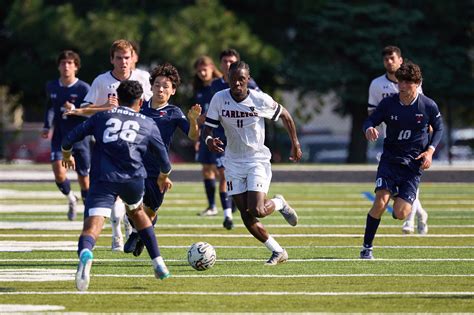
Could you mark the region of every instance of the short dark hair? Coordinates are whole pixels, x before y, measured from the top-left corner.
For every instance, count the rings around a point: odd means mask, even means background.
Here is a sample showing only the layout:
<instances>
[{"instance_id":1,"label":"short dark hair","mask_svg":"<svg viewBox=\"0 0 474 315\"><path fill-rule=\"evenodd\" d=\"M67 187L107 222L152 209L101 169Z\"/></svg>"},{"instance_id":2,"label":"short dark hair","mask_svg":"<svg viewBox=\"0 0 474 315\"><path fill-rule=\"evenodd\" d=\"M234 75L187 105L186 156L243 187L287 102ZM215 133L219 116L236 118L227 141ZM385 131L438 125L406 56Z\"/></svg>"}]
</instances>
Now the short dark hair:
<instances>
[{"instance_id":1,"label":"short dark hair","mask_svg":"<svg viewBox=\"0 0 474 315\"><path fill-rule=\"evenodd\" d=\"M177 88L181 83L181 79L178 70L171 64L167 62L165 63L160 65L154 68L151 73L150 78L150 84L153 85L157 77L162 76L166 77L171 81L173 88Z\"/></svg>"},{"instance_id":2,"label":"short dark hair","mask_svg":"<svg viewBox=\"0 0 474 315\"><path fill-rule=\"evenodd\" d=\"M381 53L382 55L382 57L384 57L388 55L393 55L391 54L395 53L400 57L402 56L400 47L395 46L387 46L383 48Z\"/></svg>"},{"instance_id":3,"label":"short dark hair","mask_svg":"<svg viewBox=\"0 0 474 315\"><path fill-rule=\"evenodd\" d=\"M71 59L73 60L75 64L78 69L81 67L81 62L79 54L71 50L64 50L58 55L57 60L58 67L62 60Z\"/></svg>"},{"instance_id":4,"label":"short dark hair","mask_svg":"<svg viewBox=\"0 0 474 315\"><path fill-rule=\"evenodd\" d=\"M232 63L229 68L229 74L232 72L237 71L241 69L244 69L248 71L248 72L250 76L250 70L249 66L246 62L242 61L238 61L233 63Z\"/></svg>"},{"instance_id":5,"label":"short dark hair","mask_svg":"<svg viewBox=\"0 0 474 315\"><path fill-rule=\"evenodd\" d=\"M116 91L118 96L119 104L125 106L130 107L134 105L136 101L142 97L143 92L143 88L138 81L130 80L125 80L121 82Z\"/></svg>"},{"instance_id":6,"label":"short dark hair","mask_svg":"<svg viewBox=\"0 0 474 315\"><path fill-rule=\"evenodd\" d=\"M395 77L396 77L398 81L406 81L415 83L419 84L422 80L422 75L420 67L416 64L412 62L408 61L401 64L399 68L395 73Z\"/></svg>"},{"instance_id":7,"label":"short dark hair","mask_svg":"<svg viewBox=\"0 0 474 315\"><path fill-rule=\"evenodd\" d=\"M222 60L223 57L228 56L235 56L239 62L240 60L240 54L237 52L238 51L232 48L228 48L230 49L223 50L220 54L219 60Z\"/></svg>"}]
</instances>

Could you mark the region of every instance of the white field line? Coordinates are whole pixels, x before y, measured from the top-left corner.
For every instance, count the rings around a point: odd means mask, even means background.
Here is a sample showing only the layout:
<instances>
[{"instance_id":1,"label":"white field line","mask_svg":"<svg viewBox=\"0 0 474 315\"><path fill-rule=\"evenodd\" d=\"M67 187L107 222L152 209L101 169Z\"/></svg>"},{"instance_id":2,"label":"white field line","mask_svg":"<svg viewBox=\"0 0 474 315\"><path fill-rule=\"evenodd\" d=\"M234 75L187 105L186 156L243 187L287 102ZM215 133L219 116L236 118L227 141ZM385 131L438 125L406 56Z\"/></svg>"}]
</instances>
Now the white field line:
<instances>
[{"instance_id":1,"label":"white field line","mask_svg":"<svg viewBox=\"0 0 474 315\"><path fill-rule=\"evenodd\" d=\"M389 262L420 262L418 261L427 262L469 262L474 261L474 258L379 258L371 260L362 260L358 258L308 258L306 259L290 259L287 261L291 263L320 262L352 262L356 261L364 263ZM0 259L0 262L72 262L77 263L78 259L67 258L63 259L50 258L52 259ZM149 262L149 259L128 258L130 259L93 259L97 262L112 262L116 263L125 262ZM261 262L265 259L255 259L232 258L228 259L217 259L217 262L221 263L244 262ZM187 262L187 259L166 259L167 262Z\"/></svg>"},{"instance_id":2,"label":"white field line","mask_svg":"<svg viewBox=\"0 0 474 315\"><path fill-rule=\"evenodd\" d=\"M173 234L163 234L157 231L156 235L158 238L169 237L184 237L201 238L205 237L210 238L252 238L251 234L203 234L199 233L193 234L183 234L179 233ZM363 233L358 234L272 234L273 237L284 238L359 238L363 237ZM377 238L405 238L409 237L432 238L470 238L474 237L474 234L432 234L422 235L414 234L410 235L398 234L377 234ZM76 237L79 235L74 233L66 234L35 234L0 234L0 237L11 238L22 238L41 237L45 238L52 237ZM101 237L111 237L111 234L101 234ZM67 230L72 230L69 226Z\"/></svg>"},{"instance_id":3,"label":"white field line","mask_svg":"<svg viewBox=\"0 0 474 315\"><path fill-rule=\"evenodd\" d=\"M57 311L61 311L65 309L65 307L64 306L52 305L36 305L38 304L33 305L25 304L0 304L0 308L4 313L19 314L24 314L24 312L34 312ZM30 313L28 314L32 314L34 313Z\"/></svg>"},{"instance_id":4,"label":"white field line","mask_svg":"<svg viewBox=\"0 0 474 315\"><path fill-rule=\"evenodd\" d=\"M235 292L193 291L117 291L89 291L85 292L73 291L55 291L51 292L33 291L24 291L22 292L0 292L0 295L187 295L208 296L212 295L219 296L411 296L415 295L424 296L469 296L474 295L474 291L454 291L450 292L436 291L421 291L399 292L392 291L382 292L327 292L314 292L302 291L298 292L278 291L263 291L255 292L241 291Z\"/></svg>"}]
</instances>

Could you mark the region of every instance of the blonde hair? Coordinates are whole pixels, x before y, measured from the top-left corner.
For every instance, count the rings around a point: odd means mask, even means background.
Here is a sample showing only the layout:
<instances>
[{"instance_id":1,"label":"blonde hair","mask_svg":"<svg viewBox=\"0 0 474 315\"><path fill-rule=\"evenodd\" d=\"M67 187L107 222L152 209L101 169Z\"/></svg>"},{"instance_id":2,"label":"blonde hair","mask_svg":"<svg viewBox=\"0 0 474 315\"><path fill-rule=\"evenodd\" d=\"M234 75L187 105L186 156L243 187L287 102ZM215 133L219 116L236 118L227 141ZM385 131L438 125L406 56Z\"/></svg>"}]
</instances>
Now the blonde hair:
<instances>
[{"instance_id":1,"label":"blonde hair","mask_svg":"<svg viewBox=\"0 0 474 315\"><path fill-rule=\"evenodd\" d=\"M110 57L113 58L114 58L115 51L116 52L121 50L122 51L130 50L132 54L134 53L134 49L131 43L127 40L123 39L120 39L113 42L111 47L110 50Z\"/></svg>"}]
</instances>

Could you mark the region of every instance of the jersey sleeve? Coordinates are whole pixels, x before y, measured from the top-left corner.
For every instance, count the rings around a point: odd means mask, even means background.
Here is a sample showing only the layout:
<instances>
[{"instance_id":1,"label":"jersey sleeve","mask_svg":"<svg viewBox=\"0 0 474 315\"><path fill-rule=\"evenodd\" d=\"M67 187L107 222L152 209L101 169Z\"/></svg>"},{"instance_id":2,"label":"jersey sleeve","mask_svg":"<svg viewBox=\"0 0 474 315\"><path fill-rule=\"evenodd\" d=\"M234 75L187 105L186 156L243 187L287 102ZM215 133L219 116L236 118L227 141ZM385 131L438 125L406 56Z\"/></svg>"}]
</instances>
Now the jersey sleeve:
<instances>
[{"instance_id":1,"label":"jersey sleeve","mask_svg":"<svg viewBox=\"0 0 474 315\"><path fill-rule=\"evenodd\" d=\"M83 139L88 135L92 135L97 118L100 113L94 115L79 125L78 125L73 129L64 137L61 145L64 150L68 151L72 149L73 144Z\"/></svg>"},{"instance_id":2,"label":"jersey sleeve","mask_svg":"<svg viewBox=\"0 0 474 315\"><path fill-rule=\"evenodd\" d=\"M160 172L167 174L171 171L171 166L165 144L162 139L160 131L155 122L153 122L151 129L149 145L150 152L154 155L157 160L158 165L160 165Z\"/></svg>"},{"instance_id":3,"label":"jersey sleeve","mask_svg":"<svg viewBox=\"0 0 474 315\"><path fill-rule=\"evenodd\" d=\"M178 107L176 115L179 117L178 120L178 127L182 130L185 135L188 135L190 127L189 121L187 119L183 112Z\"/></svg>"},{"instance_id":4,"label":"jersey sleeve","mask_svg":"<svg viewBox=\"0 0 474 315\"><path fill-rule=\"evenodd\" d=\"M377 90L376 85L374 81L372 81L369 87L368 105L368 109L373 109L378 105L380 101L380 97L377 95L381 93L378 93Z\"/></svg>"},{"instance_id":5,"label":"jersey sleeve","mask_svg":"<svg viewBox=\"0 0 474 315\"><path fill-rule=\"evenodd\" d=\"M363 133L365 134L366 130L371 127L375 127L379 125L383 122L385 114L385 105L387 102L382 101L375 109L375 111L371 114L369 116L364 122L363 127Z\"/></svg>"},{"instance_id":6,"label":"jersey sleeve","mask_svg":"<svg viewBox=\"0 0 474 315\"><path fill-rule=\"evenodd\" d=\"M210 127L213 128L217 128L219 125L219 105L220 107L221 98L220 93L216 94L212 97L206 116L205 125Z\"/></svg>"},{"instance_id":7,"label":"jersey sleeve","mask_svg":"<svg viewBox=\"0 0 474 315\"><path fill-rule=\"evenodd\" d=\"M261 99L262 103L262 107L259 111L259 116L269 119L273 121L277 121L282 111L282 106L275 101L273 99L270 95L266 94L267 93L260 92L259 96Z\"/></svg>"},{"instance_id":8,"label":"jersey sleeve","mask_svg":"<svg viewBox=\"0 0 474 315\"><path fill-rule=\"evenodd\" d=\"M436 148L439 143L440 143L442 136L444 127L442 117L436 103L432 102L430 106L429 107L429 125L433 127L433 132L430 145Z\"/></svg>"},{"instance_id":9,"label":"jersey sleeve","mask_svg":"<svg viewBox=\"0 0 474 315\"><path fill-rule=\"evenodd\" d=\"M98 78L96 78L92 83L92 85L89 90L87 94L85 96L82 103L81 102L81 107L84 106L97 103L100 87Z\"/></svg>"},{"instance_id":10,"label":"jersey sleeve","mask_svg":"<svg viewBox=\"0 0 474 315\"><path fill-rule=\"evenodd\" d=\"M52 127L54 116L54 111L52 103L50 96L49 89L49 85L46 86L46 91L47 99L45 107L44 121L43 128L45 129L49 129Z\"/></svg>"}]
</instances>

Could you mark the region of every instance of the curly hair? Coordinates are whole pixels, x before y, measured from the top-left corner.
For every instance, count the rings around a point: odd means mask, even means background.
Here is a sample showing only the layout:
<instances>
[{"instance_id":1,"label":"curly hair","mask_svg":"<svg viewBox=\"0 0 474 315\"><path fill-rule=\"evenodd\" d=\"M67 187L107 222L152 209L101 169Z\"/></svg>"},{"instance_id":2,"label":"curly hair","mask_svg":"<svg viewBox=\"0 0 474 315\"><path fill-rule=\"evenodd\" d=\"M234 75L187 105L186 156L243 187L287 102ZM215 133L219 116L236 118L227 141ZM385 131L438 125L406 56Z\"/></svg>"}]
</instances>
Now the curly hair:
<instances>
[{"instance_id":1,"label":"curly hair","mask_svg":"<svg viewBox=\"0 0 474 315\"><path fill-rule=\"evenodd\" d=\"M418 84L422 81L422 75L420 67L416 64L412 62L408 61L403 63L402 64L399 69L395 72L395 77L396 77L398 81L405 81L412 82Z\"/></svg>"},{"instance_id":2,"label":"curly hair","mask_svg":"<svg viewBox=\"0 0 474 315\"><path fill-rule=\"evenodd\" d=\"M181 83L181 79L178 70L171 64L167 62L158 66L153 69L150 75L150 84L153 86L154 83L156 78L160 76L167 77L171 82L174 89L177 89Z\"/></svg>"},{"instance_id":3,"label":"curly hair","mask_svg":"<svg viewBox=\"0 0 474 315\"><path fill-rule=\"evenodd\" d=\"M123 80L120 84L116 90L120 105L123 105L129 107L133 106L136 101L140 99L143 93L143 89L141 85L138 81L128 80Z\"/></svg>"}]
</instances>

